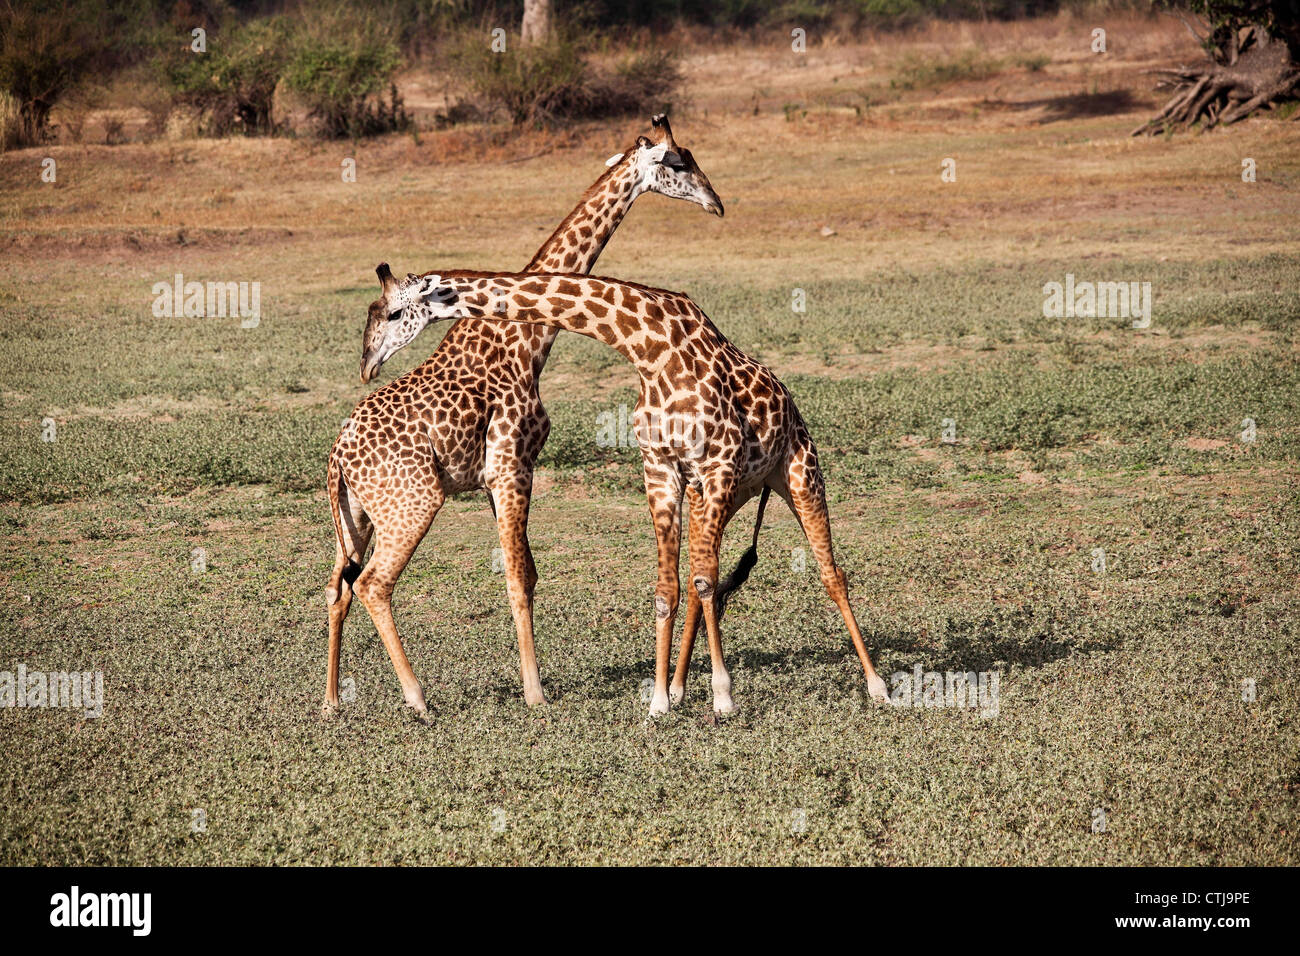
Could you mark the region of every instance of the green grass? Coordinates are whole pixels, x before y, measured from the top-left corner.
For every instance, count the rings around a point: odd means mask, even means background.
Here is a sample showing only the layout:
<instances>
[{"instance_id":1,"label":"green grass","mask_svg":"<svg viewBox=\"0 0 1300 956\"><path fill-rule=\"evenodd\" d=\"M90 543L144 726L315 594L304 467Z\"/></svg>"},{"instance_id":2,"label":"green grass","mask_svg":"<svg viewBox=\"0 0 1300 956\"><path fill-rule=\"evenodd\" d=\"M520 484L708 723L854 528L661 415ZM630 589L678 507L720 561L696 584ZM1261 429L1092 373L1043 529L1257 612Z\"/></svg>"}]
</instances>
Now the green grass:
<instances>
[{"instance_id":1,"label":"green grass","mask_svg":"<svg viewBox=\"0 0 1300 956\"><path fill-rule=\"evenodd\" d=\"M999 669L1003 677L1000 715L873 708L864 702L858 666L813 574L791 572L786 557L798 540L788 517L768 529L764 561L728 616L728 649L742 713L715 727L698 678L693 699L665 720L647 724L638 686L650 670L651 549L639 500L605 495L596 506L544 497L538 502L539 637L551 707L530 713L519 702L512 634L489 559L490 522L458 502L403 581L397 610L434 716L426 727L404 713L390 667L364 616L348 627L344 674L356 680L357 698L334 723L317 719L324 637L320 591L327 540L316 496L208 492L148 506L121 498L46 514L42 550L6 553L10 592L31 593L31 605L5 604L3 655L53 669L68 660L106 672L106 716L95 722L56 712L5 712L4 857L7 862L350 863L528 862L1294 863L1297 633L1284 588L1295 559L1295 502L1251 494L1233 505L1264 509L1244 522L1227 506L1135 511L1127 495L1101 481L1083 512L1062 517L1054 494L992 493L969 511L900 494L844 511L837 530L881 670ZM1201 552L1213 540L1224 554L1249 554L1256 568L1227 596L1218 560ZM1289 552L1270 557L1257 540L1282 519ZM1086 555L1097 541L1114 553L1106 579L1093 577ZM209 571L195 576L187 563L193 544L208 549ZM1107 808L1108 833L1091 833L1093 807ZM1257 703L1242 703L1240 681L1258 679ZM207 813L206 833L189 832L192 809ZM790 831L795 810L806 812L806 832ZM1094 526L1092 540L1077 541L1079 523Z\"/></svg>"},{"instance_id":2,"label":"green grass","mask_svg":"<svg viewBox=\"0 0 1300 956\"><path fill-rule=\"evenodd\" d=\"M5 307L0 668L104 670L106 713L95 721L61 711L1 710L0 859L7 863L867 863L1296 864L1300 669L1294 578L1300 532L1295 489L1300 379L1292 343L1296 260L1273 257L1232 262L1122 264L1109 273L1152 277L1160 348L1118 322L1042 320L1040 287L1069 264L809 284L809 312L793 318L785 291L709 284L694 291L728 334L778 367L810 356L825 367L785 375L823 451L840 558L850 572L860 620L881 671L994 670L1001 676L1000 713L872 707L845 632L812 570L797 570L798 528L780 506L770 510L757 570L726 616L726 647L741 712L717 724L708 707L706 650L697 646L692 696L666 719L647 723L640 685L652 672L653 551L634 449L597 448L595 415L636 398L613 352L564 336L549 374L611 383L548 391L554 426L531 530L539 568L537 635L550 707L530 713L520 701L513 629L491 557L496 534L478 495L449 503L397 590L396 614L433 715L427 726L406 713L387 657L360 605L347 626L343 667L357 694L333 722L317 717L324 672L324 586L332 545L322 485L324 454L362 387L353 384L365 290L339 290L266 317L258 330L149 319L130 309ZM915 346L955 351L940 367L902 361L855 373L860 361ZM723 561L735 560L753 516L750 506L731 535ZM432 348L431 337L393 361L395 374ZM57 420L57 442L40 441L41 418ZM1246 416L1258 422L1254 444L1238 438ZM942 419L956 420L956 443L940 441ZM191 571L193 549L205 549L208 571ZM1106 550L1106 574L1092 572L1093 549ZM193 810L205 811L207 831L191 832ZM1106 811L1106 833L1092 832L1095 808ZM1188 437L1225 443L1196 451Z\"/></svg>"},{"instance_id":3,"label":"green grass","mask_svg":"<svg viewBox=\"0 0 1300 956\"><path fill-rule=\"evenodd\" d=\"M1042 105L1079 92L1069 69L1033 69L1058 31L996 54L1019 73L1015 84L950 84L995 67L915 58L918 83L941 82L940 94L888 92L892 105L854 113L835 98L888 87L893 51L860 50L866 70L781 54L759 102L724 49L691 65L698 112L673 122L728 204L724 221L654 196L638 202L595 271L690 292L726 334L787 381L814 433L827 478L836 546L864 632L881 672L991 670L1001 675L999 714L869 706L857 661L784 506L770 507L753 576L730 604L723 630L739 713L713 721L703 642L686 705L648 723L641 683L652 674L654 551L635 449L598 447L597 416L635 401L636 375L612 350L573 335L559 338L542 385L553 421L530 530L540 574L536 628L548 709L524 708L494 526L481 493L448 502L395 592L396 618L432 709L428 725L411 718L370 619L356 606L345 633L343 669L357 696L324 722L325 584L334 546L323 486L326 451L365 387L357 381L361 325L376 288L372 268L519 267L634 129L591 129L568 142L526 133L479 151L457 131L348 144L360 175L341 183L337 150L283 138L54 148L58 186L35 176L44 149L0 156L0 213L9 243L0 266L0 669L103 670L105 715L0 708L0 863L825 863L1300 864L1300 600L1300 379L1295 124L1251 120L1207 137L1128 138L1145 107L1114 115L1044 117ZM153 318L151 285L179 271L188 279L262 282L262 322ZM1155 315L1148 331L1120 319L1044 318L1043 284L1077 279L1151 282ZM435 347L429 332L384 369L401 375ZM1114 85L1149 94L1148 61L1131 61ZM724 543L728 567L748 541L750 504ZM1258 159L1259 182L1239 182L1241 157ZM958 159L958 182L940 183L941 158Z\"/></svg>"}]
</instances>

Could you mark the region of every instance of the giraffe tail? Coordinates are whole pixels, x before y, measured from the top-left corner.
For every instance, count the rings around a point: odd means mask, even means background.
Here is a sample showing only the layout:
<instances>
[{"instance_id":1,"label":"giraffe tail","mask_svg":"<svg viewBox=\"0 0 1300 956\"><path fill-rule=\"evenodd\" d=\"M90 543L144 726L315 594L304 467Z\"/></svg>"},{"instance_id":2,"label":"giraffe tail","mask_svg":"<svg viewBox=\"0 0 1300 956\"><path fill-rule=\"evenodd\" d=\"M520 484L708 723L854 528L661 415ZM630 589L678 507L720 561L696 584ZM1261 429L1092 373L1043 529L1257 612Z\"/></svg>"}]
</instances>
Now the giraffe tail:
<instances>
[{"instance_id":1,"label":"giraffe tail","mask_svg":"<svg viewBox=\"0 0 1300 956\"><path fill-rule=\"evenodd\" d=\"M341 588L342 581L346 581L349 586L356 580L362 569L361 565L350 559L348 543L344 536L341 513L341 504L345 489L345 479L337 462L332 455L329 462L327 486L328 493L339 553L343 556L343 563L336 567L330 583L330 588L335 596L330 603L336 600Z\"/></svg>"},{"instance_id":2,"label":"giraffe tail","mask_svg":"<svg viewBox=\"0 0 1300 956\"><path fill-rule=\"evenodd\" d=\"M733 570L721 583L717 590L718 614L720 619L725 612L726 606L731 594L745 583L757 562L757 543L765 509L770 492L769 488L765 486L761 493L751 546L746 550Z\"/></svg>"}]
</instances>

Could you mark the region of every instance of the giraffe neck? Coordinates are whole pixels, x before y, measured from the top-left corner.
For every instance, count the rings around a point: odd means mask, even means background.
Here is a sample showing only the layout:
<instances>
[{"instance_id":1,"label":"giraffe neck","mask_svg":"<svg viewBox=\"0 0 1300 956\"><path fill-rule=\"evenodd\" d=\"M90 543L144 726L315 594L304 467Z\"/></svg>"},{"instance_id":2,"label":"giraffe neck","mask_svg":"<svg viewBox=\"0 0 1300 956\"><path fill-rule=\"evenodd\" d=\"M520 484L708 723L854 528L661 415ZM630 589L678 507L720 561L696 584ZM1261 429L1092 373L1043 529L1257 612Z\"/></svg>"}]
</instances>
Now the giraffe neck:
<instances>
[{"instance_id":1,"label":"giraffe neck","mask_svg":"<svg viewBox=\"0 0 1300 956\"><path fill-rule=\"evenodd\" d=\"M636 167L635 150L630 150L623 158L604 173L587 191L579 202L536 253L523 272L589 273L612 235L640 193Z\"/></svg>"},{"instance_id":2,"label":"giraffe neck","mask_svg":"<svg viewBox=\"0 0 1300 956\"><path fill-rule=\"evenodd\" d=\"M542 272L589 273L612 235L640 193L636 167L636 150L633 149L598 178L574 208L536 253L524 271L531 273ZM536 338L532 352L534 376L540 374L552 346L561 329L552 327Z\"/></svg>"},{"instance_id":3,"label":"giraffe neck","mask_svg":"<svg viewBox=\"0 0 1300 956\"><path fill-rule=\"evenodd\" d=\"M540 325L552 332L569 331L601 341L619 351L634 365L643 379L652 380L662 371L669 356L692 342L704 349L722 339L699 310L681 295L608 280L580 276L519 274L492 278L443 276L440 284L456 292L459 316L476 320L499 320Z\"/></svg>"}]
</instances>

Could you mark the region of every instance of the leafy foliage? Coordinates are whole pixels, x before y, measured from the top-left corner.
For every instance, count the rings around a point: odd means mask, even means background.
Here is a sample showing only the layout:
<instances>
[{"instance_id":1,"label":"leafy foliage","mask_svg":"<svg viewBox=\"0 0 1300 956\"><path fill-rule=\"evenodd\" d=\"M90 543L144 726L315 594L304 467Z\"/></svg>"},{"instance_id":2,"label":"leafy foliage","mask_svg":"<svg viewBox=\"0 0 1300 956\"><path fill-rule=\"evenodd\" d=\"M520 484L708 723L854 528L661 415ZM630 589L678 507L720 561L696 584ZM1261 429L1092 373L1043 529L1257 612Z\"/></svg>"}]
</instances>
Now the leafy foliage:
<instances>
[{"instance_id":1,"label":"leafy foliage","mask_svg":"<svg viewBox=\"0 0 1300 956\"><path fill-rule=\"evenodd\" d=\"M1300 55L1300 3L1295 0L1156 0L1156 6L1172 10L1186 9L1204 19L1211 29L1206 41L1207 50L1221 49L1237 31L1251 26L1261 26L1271 35L1284 40L1291 49L1293 57Z\"/></svg>"},{"instance_id":2,"label":"leafy foliage","mask_svg":"<svg viewBox=\"0 0 1300 956\"><path fill-rule=\"evenodd\" d=\"M6 127L4 145L27 145L39 142L46 133L50 112L60 96L93 66L107 59L113 48L112 18L105 8L93 3L58 4L51 1L0 5L0 88L14 100L17 115Z\"/></svg>"},{"instance_id":3,"label":"leafy foliage","mask_svg":"<svg viewBox=\"0 0 1300 956\"><path fill-rule=\"evenodd\" d=\"M173 55L165 69L176 100L197 110L202 116L206 131L214 135L225 135L232 132L267 133L272 131L272 104L275 90L288 57L289 25L282 17L228 24L208 39L207 51L202 53L185 51Z\"/></svg>"},{"instance_id":4,"label":"leafy foliage","mask_svg":"<svg viewBox=\"0 0 1300 956\"><path fill-rule=\"evenodd\" d=\"M340 8L331 15L311 18L296 38L293 53L284 72L285 84L305 99L323 134L332 137L357 137L406 128L411 123L391 79L400 63L400 52L391 31L371 16ZM381 98L386 86L390 94L386 105Z\"/></svg>"},{"instance_id":5,"label":"leafy foliage","mask_svg":"<svg viewBox=\"0 0 1300 956\"><path fill-rule=\"evenodd\" d=\"M456 55L456 62L475 94L490 108L502 109L515 125L537 125L569 120L666 110L682 77L671 51L652 49L631 53L610 67L595 67L577 43L562 37L553 42L494 53L476 36L464 44Z\"/></svg>"}]
</instances>

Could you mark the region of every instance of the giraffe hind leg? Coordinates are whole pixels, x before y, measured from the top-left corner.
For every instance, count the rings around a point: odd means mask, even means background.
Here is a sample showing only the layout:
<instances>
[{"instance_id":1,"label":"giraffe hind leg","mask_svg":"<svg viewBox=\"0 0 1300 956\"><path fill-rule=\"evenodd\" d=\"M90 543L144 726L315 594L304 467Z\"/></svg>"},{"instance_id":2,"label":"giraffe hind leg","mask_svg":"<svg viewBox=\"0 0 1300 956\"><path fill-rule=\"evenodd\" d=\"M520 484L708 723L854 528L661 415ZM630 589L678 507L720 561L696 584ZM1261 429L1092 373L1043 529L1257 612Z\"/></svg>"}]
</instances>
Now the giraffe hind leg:
<instances>
[{"instance_id":1,"label":"giraffe hind leg","mask_svg":"<svg viewBox=\"0 0 1300 956\"><path fill-rule=\"evenodd\" d=\"M847 579L843 570L836 564L832 547L830 526L822 479L817 464L815 451L809 443L805 455L795 455L786 473L786 488L780 489L798 520L819 565L821 581L828 595L838 608L846 625L867 680L870 696L878 700L889 701L887 684L875 671L848 599Z\"/></svg>"},{"instance_id":2,"label":"giraffe hind leg","mask_svg":"<svg viewBox=\"0 0 1300 956\"><path fill-rule=\"evenodd\" d=\"M408 475L399 494L382 499L373 506L370 515L375 531L375 547L352 588L367 610L384 644L401 685L406 704L422 715L427 709L422 689L407 658L392 615L391 600L396 583L444 502L445 495L431 458Z\"/></svg>"}]
</instances>

